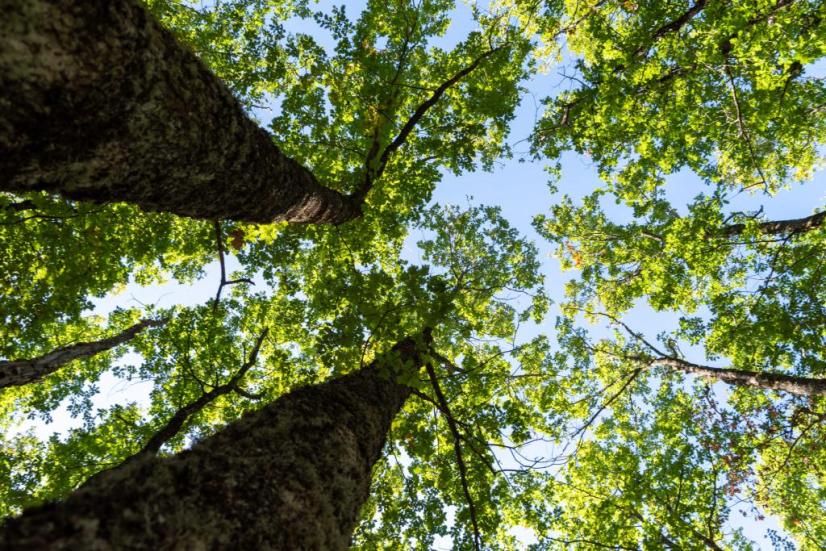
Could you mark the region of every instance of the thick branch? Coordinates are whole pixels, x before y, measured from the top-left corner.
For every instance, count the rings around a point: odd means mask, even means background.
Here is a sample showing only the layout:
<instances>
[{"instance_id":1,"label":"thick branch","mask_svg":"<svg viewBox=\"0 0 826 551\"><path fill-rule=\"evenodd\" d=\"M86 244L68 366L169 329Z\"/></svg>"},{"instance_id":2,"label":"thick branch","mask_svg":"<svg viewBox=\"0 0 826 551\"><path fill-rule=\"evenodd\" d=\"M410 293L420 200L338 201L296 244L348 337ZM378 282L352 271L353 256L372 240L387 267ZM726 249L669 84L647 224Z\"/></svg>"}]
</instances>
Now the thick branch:
<instances>
[{"instance_id":1,"label":"thick branch","mask_svg":"<svg viewBox=\"0 0 826 551\"><path fill-rule=\"evenodd\" d=\"M178 410L159 431L154 434L138 453L127 459L124 464L146 455L153 455L158 453L162 446L177 434L189 418L219 397L239 389L240 382L249 370L256 364L259 351L262 343L268 333L266 328L257 339L247 361L242 366L226 383L215 387L203 394L196 400Z\"/></svg>"},{"instance_id":2,"label":"thick branch","mask_svg":"<svg viewBox=\"0 0 826 551\"><path fill-rule=\"evenodd\" d=\"M704 8L706 4L706 0L697 0L693 6L674 20L658 28L651 36L649 43L652 44L661 39L670 33L677 32L697 16ZM646 45L639 48L633 53L634 57L642 57L646 55L652 46Z\"/></svg>"},{"instance_id":3,"label":"thick branch","mask_svg":"<svg viewBox=\"0 0 826 551\"><path fill-rule=\"evenodd\" d=\"M623 327L627 333L643 344L658 356L654 358L647 356L620 356L628 359L635 360L651 366L657 364L711 379L718 379L732 385L784 391L794 394L807 396L826 395L826 379L809 378L769 372L758 372L729 368L722 368L699 365L665 353L646 340L642 335L631 330L629 326L615 317L605 313L596 312L591 314L600 315Z\"/></svg>"},{"instance_id":4,"label":"thick branch","mask_svg":"<svg viewBox=\"0 0 826 551\"><path fill-rule=\"evenodd\" d=\"M321 185L310 171L278 150L270 135L251 121L225 85L190 51L161 26L138 0L0 0L0 143L0 190L18 192L44 190L73 199L100 202L128 202L150 211L161 211L201 219L228 219L258 223L277 221L338 224L360 216L360 206L341 193Z\"/></svg>"},{"instance_id":5,"label":"thick branch","mask_svg":"<svg viewBox=\"0 0 826 551\"><path fill-rule=\"evenodd\" d=\"M177 435L188 420L220 396L233 392L252 399L257 399L239 386L241 380L248 370L255 365L261 345L269 330L265 329L257 340L250 354L249 358L236 373L224 384L214 387L209 391L202 394L199 398L176 411L174 415L153 435L139 451L125 459L115 466L99 472L93 475L80 486L82 488L91 484L102 476L107 476L108 472L119 469L144 457L156 455L166 443ZM199 384L203 387L202 381L198 380Z\"/></svg>"},{"instance_id":6,"label":"thick branch","mask_svg":"<svg viewBox=\"0 0 826 551\"><path fill-rule=\"evenodd\" d=\"M804 233L823 226L826 216L826 210L807 217L796 219L769 221L758 224L757 228L760 233L771 235L778 235L798 233ZM745 231L746 224L739 223L725 226L721 232L728 237L736 236Z\"/></svg>"},{"instance_id":7,"label":"thick branch","mask_svg":"<svg viewBox=\"0 0 826 551\"><path fill-rule=\"evenodd\" d=\"M710 379L718 379L732 385L783 391L798 395L809 396L826 395L826 379L809 378L769 372L755 372L729 368L720 368L695 364L675 357L656 358L650 363L661 365Z\"/></svg>"},{"instance_id":8,"label":"thick branch","mask_svg":"<svg viewBox=\"0 0 826 551\"><path fill-rule=\"evenodd\" d=\"M166 320L152 320L146 319L111 337L97 341L89 342L82 342L58 348L44 355L31 359L24 359L8 361L0 361L0 388L24 385L39 381L45 377L73 360L88 357L128 342L147 327L156 327L164 324Z\"/></svg>"},{"instance_id":9,"label":"thick branch","mask_svg":"<svg viewBox=\"0 0 826 551\"><path fill-rule=\"evenodd\" d=\"M351 196L352 201L360 204L364 199L374 183L383 173L392 154L404 144L411 133L430 108L434 106L448 90L472 72L486 59L504 48L504 45L484 52L471 63L459 71L437 88L428 99L418 106L414 112L403 126L394 140L386 146L379 159L377 167L372 170L368 168L362 188Z\"/></svg>"}]
</instances>

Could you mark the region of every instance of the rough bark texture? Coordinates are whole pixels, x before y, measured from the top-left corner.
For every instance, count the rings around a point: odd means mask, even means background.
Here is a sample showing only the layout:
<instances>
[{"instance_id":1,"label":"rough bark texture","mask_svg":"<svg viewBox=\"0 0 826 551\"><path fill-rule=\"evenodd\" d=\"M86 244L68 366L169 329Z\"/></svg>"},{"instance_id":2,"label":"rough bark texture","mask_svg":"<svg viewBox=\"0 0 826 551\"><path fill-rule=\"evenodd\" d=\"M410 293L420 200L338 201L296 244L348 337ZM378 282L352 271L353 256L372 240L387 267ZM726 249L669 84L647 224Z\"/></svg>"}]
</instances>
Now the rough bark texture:
<instances>
[{"instance_id":1,"label":"rough bark texture","mask_svg":"<svg viewBox=\"0 0 826 551\"><path fill-rule=\"evenodd\" d=\"M40 380L73 360L94 355L129 341L146 328L162 325L164 321L152 320L143 320L114 336L97 341L89 342L82 342L59 348L42 356L34 358L9 361L0 361L0 389L7 387L26 385Z\"/></svg>"},{"instance_id":2,"label":"rough bark texture","mask_svg":"<svg viewBox=\"0 0 826 551\"><path fill-rule=\"evenodd\" d=\"M369 493L372 466L380 456L390 424L411 391L379 373L381 367L401 360L409 365L421 365L415 342L410 338L396 345L390 355L355 373L321 384L297 389L256 412L250 413L183 453L169 458L146 457L100 476L71 495L66 501L29 510L6 523L0 543L0 549L28 550L53 549L108 550L112 549L181 550L230 549L281 550L346 550L360 510Z\"/></svg>"},{"instance_id":3,"label":"rough bark texture","mask_svg":"<svg viewBox=\"0 0 826 551\"><path fill-rule=\"evenodd\" d=\"M264 223L281 220L311 223L340 223L361 215L359 206L352 198L320 185L311 172L278 150L267 133L250 120L225 86L189 50L178 43L137 0L0 0L0 191L47 190L74 199L101 202L130 202L144 209L206 219L228 219Z\"/></svg>"},{"instance_id":4,"label":"rough bark texture","mask_svg":"<svg viewBox=\"0 0 826 551\"><path fill-rule=\"evenodd\" d=\"M807 396L826 395L826 379L807 378L768 372L756 372L734 369L705 366L674 358L658 359L654 363L667 366L685 372L708 378L717 379L732 385L747 386L772 390L782 390L793 394Z\"/></svg>"}]
</instances>

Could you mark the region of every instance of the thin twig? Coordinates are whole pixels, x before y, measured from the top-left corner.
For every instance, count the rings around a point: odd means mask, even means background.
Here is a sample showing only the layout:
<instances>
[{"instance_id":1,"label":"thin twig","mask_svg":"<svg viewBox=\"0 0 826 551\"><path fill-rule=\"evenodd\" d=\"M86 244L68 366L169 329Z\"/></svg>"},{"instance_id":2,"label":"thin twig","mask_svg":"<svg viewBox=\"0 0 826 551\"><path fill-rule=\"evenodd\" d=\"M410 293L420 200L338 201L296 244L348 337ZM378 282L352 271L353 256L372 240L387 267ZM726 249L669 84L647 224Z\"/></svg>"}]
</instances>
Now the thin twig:
<instances>
[{"instance_id":1,"label":"thin twig","mask_svg":"<svg viewBox=\"0 0 826 551\"><path fill-rule=\"evenodd\" d=\"M751 137L745 124L741 108L734 76L731 70L731 65L726 61L724 65L724 70L728 78L730 86L738 124L740 137L745 141L749 152L753 167L757 172L760 178L765 191L769 191L770 187L757 159L757 156L754 150Z\"/></svg>"},{"instance_id":2,"label":"thin twig","mask_svg":"<svg viewBox=\"0 0 826 551\"><path fill-rule=\"evenodd\" d=\"M245 278L241 278L233 280L226 280L225 254L223 244L221 225L219 221L215 221L214 224L217 248L220 267L220 282L213 305L213 310L217 309L217 307L220 301L222 291L225 286L241 283L245 283L250 285L254 285L254 283L251 279Z\"/></svg>"},{"instance_id":3,"label":"thin twig","mask_svg":"<svg viewBox=\"0 0 826 551\"><path fill-rule=\"evenodd\" d=\"M465 497L467 501L474 533L474 544L476 551L481 551L481 539L476 512L475 505L470 492L467 479L467 469L462 452L461 441L462 437L459 431L455 420L450 412L450 408L441 388L436 374L432 364L428 362L425 365L428 375L439 405L439 409L446 413L445 418L454 439L454 448L462 486Z\"/></svg>"}]
</instances>

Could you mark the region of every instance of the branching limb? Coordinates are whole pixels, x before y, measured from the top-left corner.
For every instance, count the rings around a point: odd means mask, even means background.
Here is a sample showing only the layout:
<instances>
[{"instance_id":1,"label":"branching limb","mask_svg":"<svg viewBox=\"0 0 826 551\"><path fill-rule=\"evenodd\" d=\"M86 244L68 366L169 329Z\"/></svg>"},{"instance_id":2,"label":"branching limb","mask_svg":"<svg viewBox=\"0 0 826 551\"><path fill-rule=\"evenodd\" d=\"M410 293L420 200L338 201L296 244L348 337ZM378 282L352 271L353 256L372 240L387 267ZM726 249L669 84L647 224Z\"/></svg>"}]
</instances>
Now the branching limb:
<instances>
[{"instance_id":1,"label":"branching limb","mask_svg":"<svg viewBox=\"0 0 826 551\"><path fill-rule=\"evenodd\" d=\"M603 402L597 410L588 420L583 426L579 428L575 434L580 434L580 442L584 436L585 432L596 420L599 415L607 408L611 406L633 382L643 370L643 368L638 368L633 370L620 389Z\"/></svg>"},{"instance_id":2,"label":"branching limb","mask_svg":"<svg viewBox=\"0 0 826 551\"><path fill-rule=\"evenodd\" d=\"M710 379L717 379L736 386L745 386L771 390L779 390L802 396L811 396L826 395L826 379L802 377L770 372L756 372L737 369L706 366L697 364L671 356L652 359L651 364L657 364Z\"/></svg>"},{"instance_id":3,"label":"branching limb","mask_svg":"<svg viewBox=\"0 0 826 551\"><path fill-rule=\"evenodd\" d=\"M162 326L167 320L157 320L145 319L114 336L97 341L89 342L81 342L71 345L58 348L44 355L30 359L23 359L8 361L0 361L0 389L12 386L20 386L39 381L45 377L73 360L88 357L113 348L129 341L146 328Z\"/></svg>"},{"instance_id":4,"label":"branching limb","mask_svg":"<svg viewBox=\"0 0 826 551\"><path fill-rule=\"evenodd\" d=\"M464 436L460 434L460 438L467 443L470 449L487 467L490 472L494 475L500 473L494 467L490 459L486 456L484 452L475 446L473 442L474 438L484 448L482 449L489 451L490 444L483 439L477 436ZM426 402L431 404L442 414L452 419L458 425L462 425L469 433L473 430L467 423L463 423L454 417L450 410L444 410L439 402L422 392L416 389L411 389L411 393Z\"/></svg>"},{"instance_id":5,"label":"branching limb","mask_svg":"<svg viewBox=\"0 0 826 551\"><path fill-rule=\"evenodd\" d=\"M826 395L826 379L804 377L772 372L758 371L750 371L732 368L724 368L702 365L691 362L671 354L667 354L656 347L639 334L630 329L625 323L615 317L605 313L595 313L608 318L625 329L627 333L642 343L655 353L657 357L643 356L622 356L626 359L643 362L649 366L660 365L684 372L710 379L718 379L731 385L752 387L771 390L779 390L802 396L811 396Z\"/></svg>"},{"instance_id":6,"label":"branching limb","mask_svg":"<svg viewBox=\"0 0 826 551\"><path fill-rule=\"evenodd\" d=\"M259 351L262 344L268 333L268 329L264 329L257 339L246 362L241 367L226 383L214 387L209 391L203 394L197 399L178 410L144 445L140 451L124 460L121 465L129 463L148 455L156 455L163 445L175 436L189 419L219 397L234 391L243 396L254 399L258 396L242 390L239 385L241 380L252 367L256 364Z\"/></svg>"},{"instance_id":7,"label":"branching limb","mask_svg":"<svg viewBox=\"0 0 826 551\"><path fill-rule=\"evenodd\" d=\"M655 30L648 41L646 45L641 46L632 53L632 58L645 58L655 43L669 34L678 32L687 24L697 16L704 8L706 4L706 0L697 0L695 4L677 18L662 26Z\"/></svg>"},{"instance_id":8,"label":"branching limb","mask_svg":"<svg viewBox=\"0 0 826 551\"><path fill-rule=\"evenodd\" d=\"M794 234L803 233L822 227L826 221L826 211L821 211L810 216L796 219L778 220L764 222L757 225L758 231L763 234L772 235ZM730 237L740 235L746 228L745 224L739 223L724 226L722 232L725 236Z\"/></svg>"},{"instance_id":9,"label":"branching limb","mask_svg":"<svg viewBox=\"0 0 826 551\"><path fill-rule=\"evenodd\" d=\"M504 49L506 44L484 52L471 63L439 86L428 99L421 103L403 126L396 138L387 145L379 157L378 164L374 169L368 169L361 188L351 195L351 199L356 203L361 203L369 192L375 182L383 173L392 154L402 146L429 109L436 105L443 95L452 87L472 72L485 60L496 53Z\"/></svg>"}]
</instances>

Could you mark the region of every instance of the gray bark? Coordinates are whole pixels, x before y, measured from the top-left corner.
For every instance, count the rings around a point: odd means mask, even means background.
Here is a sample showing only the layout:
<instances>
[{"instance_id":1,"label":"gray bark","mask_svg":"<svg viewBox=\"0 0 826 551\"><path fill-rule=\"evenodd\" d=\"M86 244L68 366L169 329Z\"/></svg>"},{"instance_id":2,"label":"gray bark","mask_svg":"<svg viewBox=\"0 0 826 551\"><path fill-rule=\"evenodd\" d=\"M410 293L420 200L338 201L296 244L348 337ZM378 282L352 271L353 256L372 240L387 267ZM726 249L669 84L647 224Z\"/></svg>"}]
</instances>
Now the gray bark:
<instances>
[{"instance_id":1,"label":"gray bark","mask_svg":"<svg viewBox=\"0 0 826 551\"><path fill-rule=\"evenodd\" d=\"M807 217L796 219L781 220L769 221L758 224L758 229L761 233L769 235L778 235L798 233L804 233L817 228L821 227L826 219L826 210ZM741 234L745 229L745 224L733 224L723 227L723 233L727 236L733 236Z\"/></svg>"},{"instance_id":2,"label":"gray bark","mask_svg":"<svg viewBox=\"0 0 826 551\"><path fill-rule=\"evenodd\" d=\"M58 348L44 355L30 359L23 359L8 361L0 361L0 389L12 386L19 386L37 382L73 360L91 356L110 349L127 342L148 327L163 325L164 321L152 320L143 320L118 334L102 340L90 342L82 342Z\"/></svg>"},{"instance_id":3,"label":"gray bark","mask_svg":"<svg viewBox=\"0 0 826 551\"><path fill-rule=\"evenodd\" d=\"M676 358L661 358L652 362L685 372L712 379L718 379L729 384L740 386L747 386L771 390L779 390L798 395L809 396L826 395L826 379L809 378L769 372L755 372L736 369L704 366Z\"/></svg>"},{"instance_id":4,"label":"gray bark","mask_svg":"<svg viewBox=\"0 0 826 551\"><path fill-rule=\"evenodd\" d=\"M361 215L359 201L320 185L312 173L276 148L270 136L250 120L226 87L189 49L179 44L137 0L0 0L0 191L21 192L43 190L73 199L100 202L128 202L150 211L161 211L202 219L226 219L262 223L282 220L307 223L341 223Z\"/></svg>"},{"instance_id":5,"label":"gray bark","mask_svg":"<svg viewBox=\"0 0 826 551\"><path fill-rule=\"evenodd\" d=\"M256 412L249 413L180 455L164 458L145 456L118 469L101 474L62 502L32 509L6 523L0 542L0 549L97 549L215 549L342 550L348 547L361 507L368 496L373 464L379 459L390 424L411 391L381 372L403 365L408 369L422 364L416 341L408 338L364 369L332 381L295 390Z\"/></svg>"}]
</instances>

